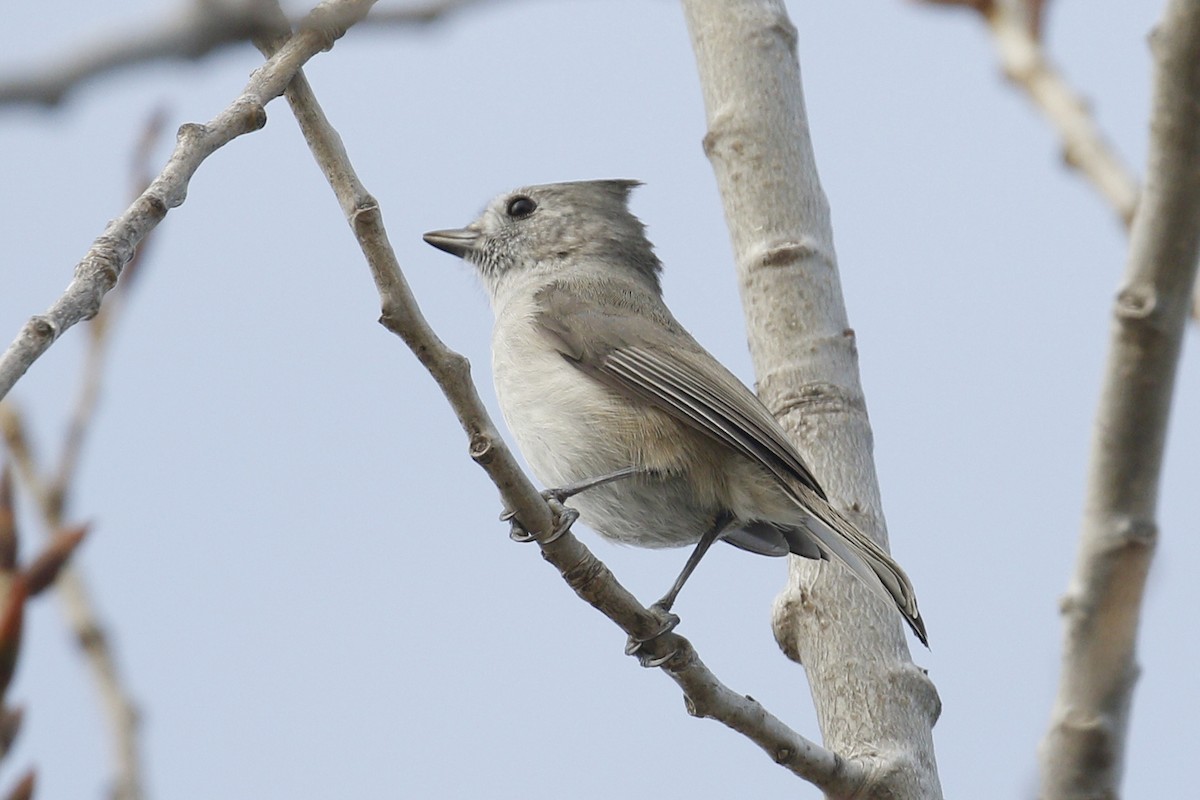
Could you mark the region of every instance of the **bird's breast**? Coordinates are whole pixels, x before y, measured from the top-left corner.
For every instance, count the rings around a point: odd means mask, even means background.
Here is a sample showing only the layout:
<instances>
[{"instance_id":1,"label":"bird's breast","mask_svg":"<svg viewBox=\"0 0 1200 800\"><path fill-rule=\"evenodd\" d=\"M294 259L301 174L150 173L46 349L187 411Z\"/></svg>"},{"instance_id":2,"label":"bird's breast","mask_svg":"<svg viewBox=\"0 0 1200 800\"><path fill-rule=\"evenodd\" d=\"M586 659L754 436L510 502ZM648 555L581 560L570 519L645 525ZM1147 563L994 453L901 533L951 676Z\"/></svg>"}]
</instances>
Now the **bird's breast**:
<instances>
[{"instance_id":1,"label":"bird's breast","mask_svg":"<svg viewBox=\"0 0 1200 800\"><path fill-rule=\"evenodd\" d=\"M678 546L694 542L724 505L721 471L697 470L695 464L712 462L700 453L714 446L707 438L646 403L626 397L578 368L553 347L528 316L510 313L499 316L493 335L493 371L498 400L508 426L539 481L548 487L557 487L634 467L647 471L644 475L586 491L569 501L582 512L582 521L606 537L643 546Z\"/></svg>"},{"instance_id":2,"label":"bird's breast","mask_svg":"<svg viewBox=\"0 0 1200 800\"><path fill-rule=\"evenodd\" d=\"M578 369L550 344L527 315L500 317L493 335L493 368L496 391L503 415L521 450L539 478L549 485L560 485L627 467L633 460L631 422L634 416L631 407L611 390Z\"/></svg>"}]
</instances>

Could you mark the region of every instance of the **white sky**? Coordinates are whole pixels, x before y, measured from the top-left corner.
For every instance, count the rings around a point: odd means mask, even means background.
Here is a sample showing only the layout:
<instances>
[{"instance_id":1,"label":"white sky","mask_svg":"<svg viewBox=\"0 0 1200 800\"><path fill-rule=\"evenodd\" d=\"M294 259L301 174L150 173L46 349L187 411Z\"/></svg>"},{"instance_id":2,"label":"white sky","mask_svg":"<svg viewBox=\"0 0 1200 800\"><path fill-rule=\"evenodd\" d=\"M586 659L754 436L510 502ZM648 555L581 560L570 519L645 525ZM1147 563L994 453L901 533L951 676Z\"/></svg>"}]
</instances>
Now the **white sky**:
<instances>
[{"instance_id":1,"label":"white sky","mask_svg":"<svg viewBox=\"0 0 1200 800\"><path fill-rule=\"evenodd\" d=\"M144 714L144 759L155 798L368 797L819 797L735 734L686 715L676 686L622 655L623 634L576 598L533 549L509 543L495 491L471 461L452 413L410 353L376 323L378 300L360 253L283 103L270 105L268 126L212 156L158 232L121 329L70 517L96 523L80 557ZM1061 630L1056 609L1073 563L1092 420L1107 343L1109 309L1123 267L1125 236L1093 189L1063 168L1055 135L999 74L985 30L971 15L892 1L792 4L819 167L831 203L844 288L859 347L893 549L917 586L934 650L913 652L930 671L945 706L934 736L946 796L986 800L1033 795L1036 751L1055 690ZM422 231L467 223L491 195L523 183L630 176L647 181L633 201L666 265L666 297L680 319L742 378L753 381L718 195L700 146L705 121L682 14L674 2L495 2L423 31L353 31L307 72L367 186L380 199L393 243L424 310L447 343L469 356L490 405L489 310L468 269L420 242ZM208 120L236 96L260 57L248 45L193 63L148 66L95 80L54 111L0 109L1 336L6 340L62 291L78 258L127 200L129 152L152 108L167 104L171 125ZM1198 533L1191 504L1200 467L1200 376L1195 325L1185 345L1161 501L1162 538L1148 593L1126 789L1130 797L1177 796L1193 782L1200 718L1181 709L1195 700ZM52 599L32 606L11 702L27 706L26 728L0 770L0 787L36 763L40 798L102 797L110 766L105 721ZM716 673L809 736L818 736L802 672L776 650L768 610L785 577L785 563L717 547L680 596L681 629ZM1048 37L1055 59L1088 97L1117 150L1142 171L1151 74L1146 39L1162 1L1062 0L1051 4ZM53 58L95 34L156 19L165 4L68 2L52 14L10 2L0 74ZM60 436L84 337L73 330L13 390L46 452ZM645 601L661 595L687 554L619 549L584 531L585 542ZM34 551L36 523L25 518L25 554Z\"/></svg>"}]
</instances>

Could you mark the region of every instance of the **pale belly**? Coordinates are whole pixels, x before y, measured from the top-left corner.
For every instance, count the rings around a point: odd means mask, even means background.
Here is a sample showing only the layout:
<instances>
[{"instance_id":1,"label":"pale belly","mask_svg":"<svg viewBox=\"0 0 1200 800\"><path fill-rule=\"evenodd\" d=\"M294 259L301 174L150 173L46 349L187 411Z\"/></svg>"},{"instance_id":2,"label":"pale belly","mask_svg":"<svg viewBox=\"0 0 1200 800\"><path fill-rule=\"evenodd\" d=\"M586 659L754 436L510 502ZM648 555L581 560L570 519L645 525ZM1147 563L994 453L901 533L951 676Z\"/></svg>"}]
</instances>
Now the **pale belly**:
<instances>
[{"instance_id":1,"label":"pale belly","mask_svg":"<svg viewBox=\"0 0 1200 800\"><path fill-rule=\"evenodd\" d=\"M536 477L548 488L606 475L630 467L650 467L648 473L584 491L566 503L580 511L580 521L608 539L644 547L675 547L695 543L724 509L713 492L697 489L696 480L681 467L687 462L686 441L674 453L670 448L649 454L643 445L650 430L661 442L664 431L672 443L698 438L653 408L634 412L628 401L566 361L522 316L508 317L509 322L497 324L494 334L493 363L496 390L506 422Z\"/></svg>"}]
</instances>

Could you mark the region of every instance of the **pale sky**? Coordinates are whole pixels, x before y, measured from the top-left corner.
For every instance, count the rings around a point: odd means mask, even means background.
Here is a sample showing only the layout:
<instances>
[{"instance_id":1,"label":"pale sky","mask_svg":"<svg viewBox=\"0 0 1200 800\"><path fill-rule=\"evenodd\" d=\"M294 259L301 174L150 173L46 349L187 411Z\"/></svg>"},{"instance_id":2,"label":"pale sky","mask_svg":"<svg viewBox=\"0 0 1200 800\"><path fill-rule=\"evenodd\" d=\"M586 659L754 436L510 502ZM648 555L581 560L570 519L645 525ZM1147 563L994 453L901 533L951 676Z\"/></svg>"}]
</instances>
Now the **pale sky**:
<instances>
[{"instance_id":1,"label":"pale sky","mask_svg":"<svg viewBox=\"0 0 1200 800\"><path fill-rule=\"evenodd\" d=\"M623 655L624 634L576 598L533 548L510 543L495 490L466 454L466 441L435 385L400 342L377 325L378 300L366 266L284 103L271 103L267 127L214 154L158 231L116 338L106 385L69 516L95 526L79 556L144 719L142 746L152 798L492 797L820 797L720 724L688 718L676 685ZM912 648L938 688L945 710L934 732L945 795L980 800L1033 796L1037 755L1057 680L1062 631L1056 608L1073 566L1092 425L1107 346L1110 310L1124 264L1126 236L1094 189L1064 167L1053 130L1000 75L985 28L971 14L892 1L792 4L818 166L830 200L845 297L858 344L892 549L915 583L934 649ZM700 340L748 383L753 381L719 196L700 145L705 119L682 13L674 2L493 2L424 30L354 30L306 71L384 217L404 271L438 334L468 357L490 408L489 310L469 268L421 243L422 231L466 224L493 194L524 184L611 176L645 180L632 201L664 261L667 303ZM170 126L208 120L236 97L261 56L248 44L193 62L141 66L85 84L55 111L0 108L1 335L7 341L60 293L80 256L127 200L130 151L152 109L165 104ZM1195 704L1198 531L1191 505L1200 468L1200 385L1195 325L1185 343L1161 496L1162 535L1147 596L1125 792L1130 797L1178 796L1192 784L1200 718L1181 709ZM105 717L53 597L32 604L10 703L26 706L25 729L0 768L0 788L36 763L40 798L101 798L111 769ZM680 630L727 686L752 695L805 736L819 738L803 673L775 647L769 609L786 576L785 562L716 547L679 598ZM1047 37L1054 59L1086 96L1118 153L1142 173L1152 70L1146 40L1162 1L1060 0L1050 6ZM67 2L48 15L28 4L9 4L0 74L49 61L98 34L150 24L168 4ZM55 345L13 391L44 453L57 449L85 338L79 328ZM578 534L638 597L652 602L675 576L687 552L619 549L578 526ZM40 530L23 514L24 554L33 553Z\"/></svg>"}]
</instances>

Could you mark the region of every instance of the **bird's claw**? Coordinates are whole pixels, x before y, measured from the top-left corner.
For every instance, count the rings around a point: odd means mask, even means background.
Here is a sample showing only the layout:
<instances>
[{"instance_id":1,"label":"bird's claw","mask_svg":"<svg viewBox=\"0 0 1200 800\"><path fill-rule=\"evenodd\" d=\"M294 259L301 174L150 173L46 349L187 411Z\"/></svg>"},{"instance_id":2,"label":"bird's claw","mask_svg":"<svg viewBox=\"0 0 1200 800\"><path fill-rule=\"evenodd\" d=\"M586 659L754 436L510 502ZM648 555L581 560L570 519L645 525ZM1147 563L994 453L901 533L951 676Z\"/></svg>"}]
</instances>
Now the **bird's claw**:
<instances>
[{"instance_id":1,"label":"bird's claw","mask_svg":"<svg viewBox=\"0 0 1200 800\"><path fill-rule=\"evenodd\" d=\"M651 668L660 666L676 655L677 651L673 649L664 655L654 656L644 651L644 645L673 630L680 622L680 618L657 603L649 607L650 612L660 623L660 628L650 635L641 638L629 635L624 654L637 657L642 667Z\"/></svg>"},{"instance_id":2,"label":"bird's claw","mask_svg":"<svg viewBox=\"0 0 1200 800\"><path fill-rule=\"evenodd\" d=\"M547 490L541 494L548 504L554 516L555 527L549 534L540 539L534 534L528 531L516 517L514 511L510 509L505 509L500 516L501 521L508 521L510 525L510 539L519 543L525 543L537 541L544 545L553 542L565 534L579 517L579 513L576 509L564 506L560 500L555 496L555 490Z\"/></svg>"}]
</instances>

